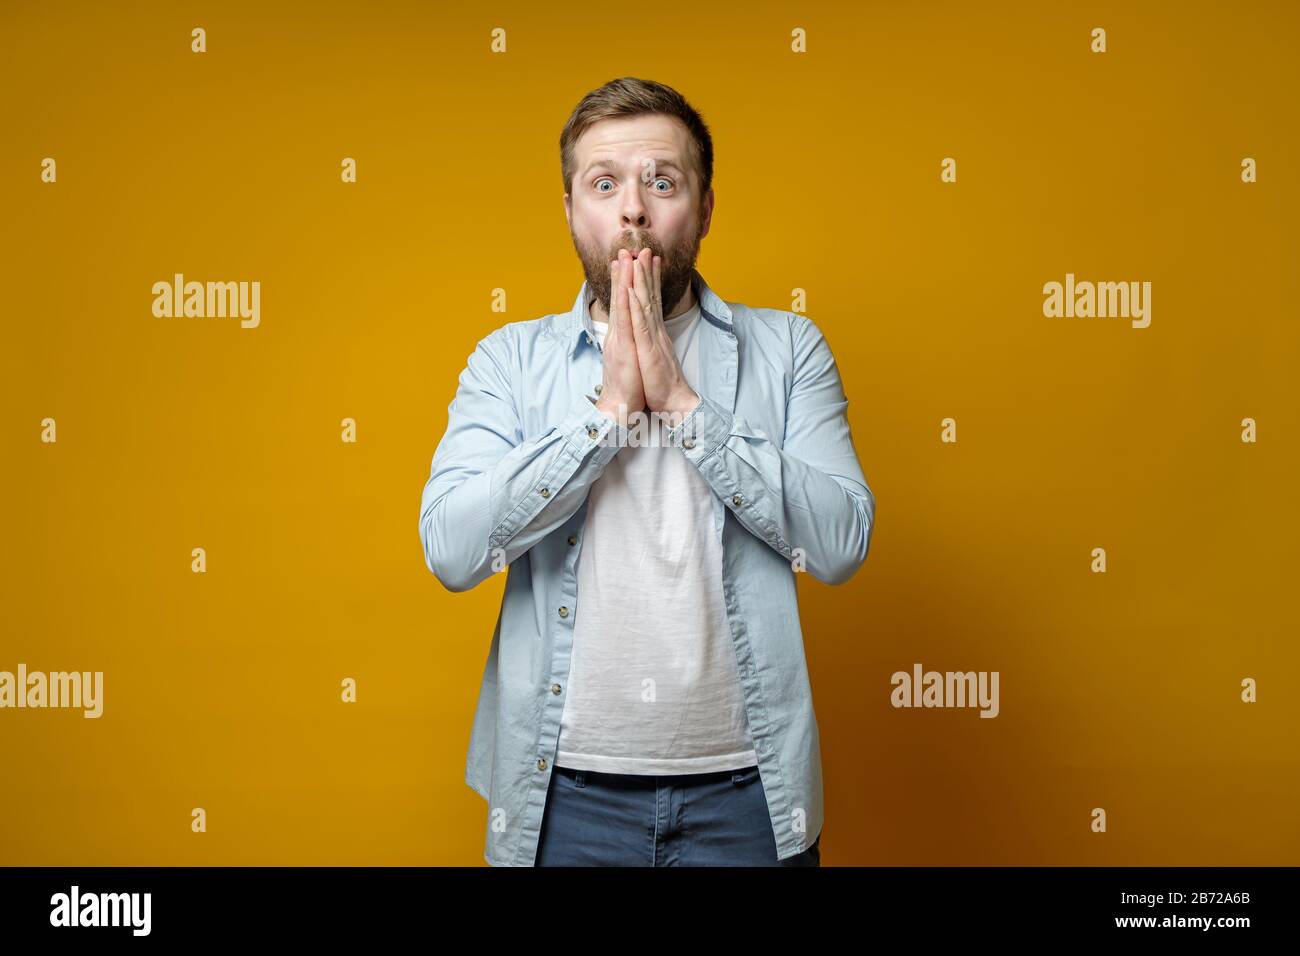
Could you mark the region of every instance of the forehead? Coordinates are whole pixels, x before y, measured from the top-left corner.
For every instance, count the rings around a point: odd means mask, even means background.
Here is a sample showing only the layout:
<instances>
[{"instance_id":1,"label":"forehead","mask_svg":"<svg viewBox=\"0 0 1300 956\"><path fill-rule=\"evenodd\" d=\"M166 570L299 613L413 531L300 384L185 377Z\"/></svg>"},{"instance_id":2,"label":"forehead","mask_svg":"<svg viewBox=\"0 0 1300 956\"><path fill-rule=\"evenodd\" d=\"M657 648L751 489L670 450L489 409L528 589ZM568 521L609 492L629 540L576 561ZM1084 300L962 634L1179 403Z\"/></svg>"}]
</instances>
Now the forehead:
<instances>
[{"instance_id":1,"label":"forehead","mask_svg":"<svg viewBox=\"0 0 1300 956\"><path fill-rule=\"evenodd\" d=\"M675 161L683 168L687 167L690 155L690 135L685 125L675 117L662 114L642 114L629 117L615 117L600 120L587 129L574 144L574 154L579 171L596 162L607 162L635 166L640 158L651 156L661 161Z\"/></svg>"}]
</instances>

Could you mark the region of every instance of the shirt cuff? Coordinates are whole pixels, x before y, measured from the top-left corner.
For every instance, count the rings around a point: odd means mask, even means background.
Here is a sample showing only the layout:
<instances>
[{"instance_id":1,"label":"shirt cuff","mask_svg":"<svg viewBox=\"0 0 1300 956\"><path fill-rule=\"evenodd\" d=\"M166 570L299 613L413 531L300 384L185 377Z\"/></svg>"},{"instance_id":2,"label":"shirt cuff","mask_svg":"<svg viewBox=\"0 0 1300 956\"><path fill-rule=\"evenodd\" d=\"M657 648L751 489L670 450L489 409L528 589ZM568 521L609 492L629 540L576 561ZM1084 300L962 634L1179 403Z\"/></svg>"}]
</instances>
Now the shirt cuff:
<instances>
[{"instance_id":1,"label":"shirt cuff","mask_svg":"<svg viewBox=\"0 0 1300 956\"><path fill-rule=\"evenodd\" d=\"M572 402L561 429L567 443L581 462L594 450L597 463L602 465L608 462L627 441L628 430L599 410L590 396L580 395Z\"/></svg>"},{"instance_id":2,"label":"shirt cuff","mask_svg":"<svg viewBox=\"0 0 1300 956\"><path fill-rule=\"evenodd\" d=\"M734 416L730 411L712 399L701 395L699 403L678 426L668 431L670 445L681 447L688 460L698 466L707 459L723 445L731 435Z\"/></svg>"}]
</instances>

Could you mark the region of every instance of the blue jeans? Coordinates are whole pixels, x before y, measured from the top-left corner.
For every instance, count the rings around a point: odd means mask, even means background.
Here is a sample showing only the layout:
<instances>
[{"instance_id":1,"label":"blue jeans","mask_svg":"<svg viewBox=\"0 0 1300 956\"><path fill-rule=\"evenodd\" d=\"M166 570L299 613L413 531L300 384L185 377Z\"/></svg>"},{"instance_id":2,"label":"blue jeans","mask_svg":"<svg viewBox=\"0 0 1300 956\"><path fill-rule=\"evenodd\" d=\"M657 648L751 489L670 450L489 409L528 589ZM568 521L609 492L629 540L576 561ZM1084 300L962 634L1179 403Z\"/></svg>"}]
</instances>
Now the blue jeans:
<instances>
[{"instance_id":1,"label":"blue jeans","mask_svg":"<svg viewBox=\"0 0 1300 956\"><path fill-rule=\"evenodd\" d=\"M820 866L819 835L803 853L778 861L772 825L757 765L741 769L704 773L663 776L616 774L554 766L544 811L535 866Z\"/></svg>"}]
</instances>

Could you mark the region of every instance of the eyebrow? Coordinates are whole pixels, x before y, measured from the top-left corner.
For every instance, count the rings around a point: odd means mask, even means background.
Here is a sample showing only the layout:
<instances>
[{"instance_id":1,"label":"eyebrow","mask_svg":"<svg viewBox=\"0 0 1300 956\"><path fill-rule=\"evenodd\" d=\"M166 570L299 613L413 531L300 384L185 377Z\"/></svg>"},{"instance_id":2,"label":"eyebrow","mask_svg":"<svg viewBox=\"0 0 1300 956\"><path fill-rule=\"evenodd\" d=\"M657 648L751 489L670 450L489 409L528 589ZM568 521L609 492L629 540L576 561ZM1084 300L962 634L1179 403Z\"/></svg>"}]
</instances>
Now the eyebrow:
<instances>
[{"instance_id":1,"label":"eyebrow","mask_svg":"<svg viewBox=\"0 0 1300 956\"><path fill-rule=\"evenodd\" d=\"M590 174L599 168L604 168L617 172L618 168L612 161L606 160L601 160L591 163L583 173L584 177ZM680 174L684 171L671 160L654 158L654 164L656 171L660 168L668 168Z\"/></svg>"}]
</instances>

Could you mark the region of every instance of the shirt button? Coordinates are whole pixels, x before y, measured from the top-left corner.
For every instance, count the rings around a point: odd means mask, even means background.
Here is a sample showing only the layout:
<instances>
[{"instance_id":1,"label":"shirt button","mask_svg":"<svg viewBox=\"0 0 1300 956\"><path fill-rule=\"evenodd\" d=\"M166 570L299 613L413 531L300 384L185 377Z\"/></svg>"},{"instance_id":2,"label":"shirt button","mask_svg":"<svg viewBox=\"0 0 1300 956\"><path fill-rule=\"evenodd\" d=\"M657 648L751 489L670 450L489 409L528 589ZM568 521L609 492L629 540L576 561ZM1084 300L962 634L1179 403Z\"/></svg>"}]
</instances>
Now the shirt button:
<instances>
[{"instance_id":1,"label":"shirt button","mask_svg":"<svg viewBox=\"0 0 1300 956\"><path fill-rule=\"evenodd\" d=\"M543 758L539 758L537 762L537 766L539 770L545 770L547 765L547 761Z\"/></svg>"},{"instance_id":2,"label":"shirt button","mask_svg":"<svg viewBox=\"0 0 1300 956\"><path fill-rule=\"evenodd\" d=\"M733 496L732 501L733 506L740 507L742 503L742 497L738 494Z\"/></svg>"},{"instance_id":3,"label":"shirt button","mask_svg":"<svg viewBox=\"0 0 1300 956\"><path fill-rule=\"evenodd\" d=\"M693 439L688 437L683 440L682 444L684 448L689 449L693 448L695 443L694 443Z\"/></svg>"},{"instance_id":4,"label":"shirt button","mask_svg":"<svg viewBox=\"0 0 1300 956\"><path fill-rule=\"evenodd\" d=\"M575 546L577 542L577 535L570 535L567 540L568 546Z\"/></svg>"},{"instance_id":5,"label":"shirt button","mask_svg":"<svg viewBox=\"0 0 1300 956\"><path fill-rule=\"evenodd\" d=\"M603 384L596 384L594 388L595 394L600 395L603 390Z\"/></svg>"},{"instance_id":6,"label":"shirt button","mask_svg":"<svg viewBox=\"0 0 1300 956\"><path fill-rule=\"evenodd\" d=\"M543 487L539 493L543 498L548 498L550 493L548 488Z\"/></svg>"},{"instance_id":7,"label":"shirt button","mask_svg":"<svg viewBox=\"0 0 1300 956\"><path fill-rule=\"evenodd\" d=\"M561 692L561 685L557 683L551 685L551 692L556 695L559 695Z\"/></svg>"},{"instance_id":8,"label":"shirt button","mask_svg":"<svg viewBox=\"0 0 1300 956\"><path fill-rule=\"evenodd\" d=\"M587 336L586 334L586 343L589 345L593 344L593 340L589 333Z\"/></svg>"},{"instance_id":9,"label":"shirt button","mask_svg":"<svg viewBox=\"0 0 1300 956\"><path fill-rule=\"evenodd\" d=\"M588 437L592 439L596 439L599 434L598 429L594 427L589 427L587 431Z\"/></svg>"},{"instance_id":10,"label":"shirt button","mask_svg":"<svg viewBox=\"0 0 1300 956\"><path fill-rule=\"evenodd\" d=\"M569 609L565 606L561 606L558 610L559 616L566 619L569 613Z\"/></svg>"}]
</instances>

